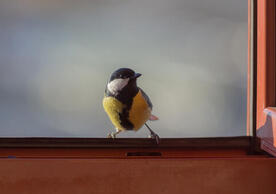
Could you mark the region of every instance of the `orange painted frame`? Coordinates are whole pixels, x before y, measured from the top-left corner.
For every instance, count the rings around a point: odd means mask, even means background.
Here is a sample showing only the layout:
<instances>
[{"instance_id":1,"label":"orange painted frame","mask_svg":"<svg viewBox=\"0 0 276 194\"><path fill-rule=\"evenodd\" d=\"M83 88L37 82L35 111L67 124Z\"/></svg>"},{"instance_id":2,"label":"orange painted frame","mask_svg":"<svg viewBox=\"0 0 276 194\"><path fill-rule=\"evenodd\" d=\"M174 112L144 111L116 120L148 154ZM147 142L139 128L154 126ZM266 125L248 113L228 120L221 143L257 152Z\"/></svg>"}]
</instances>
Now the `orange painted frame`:
<instances>
[{"instance_id":1,"label":"orange painted frame","mask_svg":"<svg viewBox=\"0 0 276 194\"><path fill-rule=\"evenodd\" d=\"M275 0L257 0L257 39L256 43L257 49L256 55L257 59L256 86L256 132L257 136L261 139L261 149L265 150L274 156L276 156L276 111L275 92L276 94L275 85L276 85L275 78L275 11Z\"/></svg>"}]
</instances>

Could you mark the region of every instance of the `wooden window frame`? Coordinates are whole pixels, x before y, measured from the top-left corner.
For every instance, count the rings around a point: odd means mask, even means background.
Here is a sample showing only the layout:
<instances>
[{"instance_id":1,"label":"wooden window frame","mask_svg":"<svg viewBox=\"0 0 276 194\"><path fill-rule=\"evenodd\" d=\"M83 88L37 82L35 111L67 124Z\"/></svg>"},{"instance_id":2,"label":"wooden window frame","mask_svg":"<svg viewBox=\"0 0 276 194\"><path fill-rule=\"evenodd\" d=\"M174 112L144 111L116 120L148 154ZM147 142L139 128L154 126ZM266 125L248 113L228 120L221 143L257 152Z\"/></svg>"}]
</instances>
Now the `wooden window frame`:
<instances>
[{"instance_id":1,"label":"wooden window frame","mask_svg":"<svg viewBox=\"0 0 276 194\"><path fill-rule=\"evenodd\" d=\"M98 138L0 138L0 157L8 158L29 157L94 157L109 157L166 157L208 157L212 156L217 157L239 157L261 152L260 147L264 150L272 154L276 154L276 149L273 145L272 136L267 137L267 132L268 126L264 127L265 121L268 115L272 118L272 123L276 123L276 109L270 107L275 105L275 95L272 96L271 88L275 92L275 84L271 84L270 81L275 81L275 76L271 71L275 72L274 61L275 63L275 41L271 44L270 40L276 40L272 33L272 27L268 25L276 19L267 18L275 13L275 5L273 10L267 8L274 0L248 0L248 81L247 136L241 137L194 138L162 138L159 146L152 140L144 138L120 138L116 139ZM261 139L260 143L257 135Z\"/></svg>"},{"instance_id":2,"label":"wooden window frame","mask_svg":"<svg viewBox=\"0 0 276 194\"><path fill-rule=\"evenodd\" d=\"M253 135L259 137L261 141L261 148L276 157L276 105L275 94L276 90L275 67L275 21L275 0L256 0L248 2L256 4L255 9L256 13L255 17L256 17L255 27L250 29L255 29L255 31L252 38L252 33L248 35L255 41L251 41L251 46L249 50L249 58L251 62L249 65L249 82L256 87L251 87L251 98L248 102L252 105L248 112L252 117L251 124L248 119L248 132L253 129Z\"/></svg>"}]
</instances>

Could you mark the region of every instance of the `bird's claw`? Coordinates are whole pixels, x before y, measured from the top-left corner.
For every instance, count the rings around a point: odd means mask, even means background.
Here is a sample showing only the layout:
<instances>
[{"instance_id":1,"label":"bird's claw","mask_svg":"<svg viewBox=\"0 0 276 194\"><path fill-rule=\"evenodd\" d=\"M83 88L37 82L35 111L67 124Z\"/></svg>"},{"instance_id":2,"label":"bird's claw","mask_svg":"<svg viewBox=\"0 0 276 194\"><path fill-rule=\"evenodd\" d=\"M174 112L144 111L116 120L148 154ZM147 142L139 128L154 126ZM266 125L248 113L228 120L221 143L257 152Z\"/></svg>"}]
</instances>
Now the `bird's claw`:
<instances>
[{"instance_id":1,"label":"bird's claw","mask_svg":"<svg viewBox=\"0 0 276 194\"><path fill-rule=\"evenodd\" d=\"M112 138L112 139L116 138L116 134L112 132L108 134L107 138Z\"/></svg>"},{"instance_id":2,"label":"bird's claw","mask_svg":"<svg viewBox=\"0 0 276 194\"><path fill-rule=\"evenodd\" d=\"M155 140L157 145L158 143L159 145L160 139L160 137L155 133L151 133L149 136L149 138L151 138Z\"/></svg>"}]
</instances>

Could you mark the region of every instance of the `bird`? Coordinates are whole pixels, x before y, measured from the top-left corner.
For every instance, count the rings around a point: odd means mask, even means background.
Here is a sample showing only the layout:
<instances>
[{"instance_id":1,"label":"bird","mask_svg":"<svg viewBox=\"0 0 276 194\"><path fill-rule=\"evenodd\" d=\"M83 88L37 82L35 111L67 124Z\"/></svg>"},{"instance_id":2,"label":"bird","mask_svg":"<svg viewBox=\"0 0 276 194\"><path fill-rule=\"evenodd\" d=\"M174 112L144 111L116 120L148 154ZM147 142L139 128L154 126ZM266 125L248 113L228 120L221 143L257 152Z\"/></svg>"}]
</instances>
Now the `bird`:
<instances>
[{"instance_id":1,"label":"bird","mask_svg":"<svg viewBox=\"0 0 276 194\"><path fill-rule=\"evenodd\" d=\"M111 74L111 76L106 86L105 92L103 100L103 107L109 118L114 126L116 131L108 134L108 138L115 138L117 134L123 131L137 131L144 125L146 126L150 133L149 137L155 140L157 144L159 144L160 138L149 126L146 122L149 120L153 121L158 120L158 117L152 114L152 110L153 106L151 100L147 95L141 88L137 86L137 80L142 74L136 72L129 68L119 68Z\"/></svg>"}]
</instances>

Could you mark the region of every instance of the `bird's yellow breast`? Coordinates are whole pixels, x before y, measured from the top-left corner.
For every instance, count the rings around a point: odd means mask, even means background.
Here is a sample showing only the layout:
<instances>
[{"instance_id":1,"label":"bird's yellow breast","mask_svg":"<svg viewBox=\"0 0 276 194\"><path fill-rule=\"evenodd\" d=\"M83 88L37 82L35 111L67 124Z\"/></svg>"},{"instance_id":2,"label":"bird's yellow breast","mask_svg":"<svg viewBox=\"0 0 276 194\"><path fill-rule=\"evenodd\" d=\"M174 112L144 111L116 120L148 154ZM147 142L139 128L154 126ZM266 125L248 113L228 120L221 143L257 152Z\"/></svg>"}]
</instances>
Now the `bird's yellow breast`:
<instances>
[{"instance_id":1,"label":"bird's yellow breast","mask_svg":"<svg viewBox=\"0 0 276 194\"><path fill-rule=\"evenodd\" d=\"M116 129L120 130L124 130L124 128L120 123L120 118L119 113L121 113L124 107L124 106L120 101L113 97L104 97L103 102L103 106L112 123L115 127Z\"/></svg>"},{"instance_id":2,"label":"bird's yellow breast","mask_svg":"<svg viewBox=\"0 0 276 194\"><path fill-rule=\"evenodd\" d=\"M145 99L140 90L137 94L133 99L132 104L130 108L128 117L127 119L134 125L133 130L137 130L140 129L149 118L151 114L151 109L148 105ZM125 129L121 124L119 113L122 113L123 109L127 107L126 106L120 102L120 101L113 97L104 97L103 102L103 106L111 121L115 127L119 130L125 130Z\"/></svg>"},{"instance_id":3,"label":"bird's yellow breast","mask_svg":"<svg viewBox=\"0 0 276 194\"><path fill-rule=\"evenodd\" d=\"M146 101L140 90L139 91L135 97L133 99L132 105L130 110L129 113L129 118L130 122L134 125L134 130L136 130L140 129L149 118L151 114L151 110Z\"/></svg>"}]
</instances>

